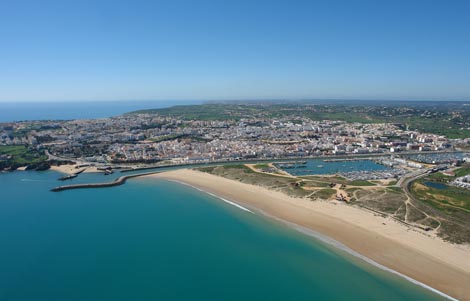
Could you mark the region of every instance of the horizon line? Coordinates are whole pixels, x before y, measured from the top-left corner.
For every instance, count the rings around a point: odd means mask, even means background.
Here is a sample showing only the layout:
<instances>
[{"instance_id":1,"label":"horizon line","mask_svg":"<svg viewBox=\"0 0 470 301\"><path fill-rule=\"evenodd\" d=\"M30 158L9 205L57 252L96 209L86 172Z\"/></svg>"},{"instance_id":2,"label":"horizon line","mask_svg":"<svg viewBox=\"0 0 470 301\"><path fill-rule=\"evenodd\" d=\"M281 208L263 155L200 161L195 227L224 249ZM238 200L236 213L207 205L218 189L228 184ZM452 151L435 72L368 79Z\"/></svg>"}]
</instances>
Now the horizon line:
<instances>
[{"instance_id":1,"label":"horizon line","mask_svg":"<svg viewBox=\"0 0 470 301\"><path fill-rule=\"evenodd\" d=\"M470 102L470 98L468 99L413 99L373 98L368 98L364 99L360 98L294 98L290 99L286 98L262 98L218 99L216 98L200 99L194 98L196 99L120 99L82 100L76 99L78 100L0 100L0 104L15 104L20 103L24 104L29 103L60 103L97 102L103 103L108 102L173 102L177 103L186 102L215 103L246 102L304 102L313 101L311 102L320 101L340 101L351 102L355 101L374 102L430 102Z\"/></svg>"}]
</instances>

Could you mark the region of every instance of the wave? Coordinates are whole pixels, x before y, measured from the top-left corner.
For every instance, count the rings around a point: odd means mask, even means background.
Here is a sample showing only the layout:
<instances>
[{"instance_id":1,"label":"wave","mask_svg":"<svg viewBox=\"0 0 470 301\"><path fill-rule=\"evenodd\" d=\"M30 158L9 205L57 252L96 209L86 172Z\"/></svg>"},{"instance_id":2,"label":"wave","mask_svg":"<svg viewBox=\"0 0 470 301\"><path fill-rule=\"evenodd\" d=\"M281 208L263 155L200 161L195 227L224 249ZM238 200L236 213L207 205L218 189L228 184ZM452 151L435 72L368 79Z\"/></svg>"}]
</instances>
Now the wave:
<instances>
[{"instance_id":1,"label":"wave","mask_svg":"<svg viewBox=\"0 0 470 301\"><path fill-rule=\"evenodd\" d=\"M180 184L188 186L204 193L210 195L223 201L226 203L245 211L253 214L255 213L253 211L234 202L221 197L217 195L202 189L198 187L196 187L187 183L175 180L169 180L175 182L176 182Z\"/></svg>"},{"instance_id":2,"label":"wave","mask_svg":"<svg viewBox=\"0 0 470 301\"><path fill-rule=\"evenodd\" d=\"M295 230L304 234L308 236L316 238L322 242L332 246L345 252L361 260L366 262L371 265L385 271L400 277L416 285L428 290L441 296L447 299L454 301L458 301L458 299L452 297L436 289L421 282L383 265L353 250L341 243L327 236L321 234L313 230L301 226L262 212L263 214L267 216L283 223Z\"/></svg>"},{"instance_id":3,"label":"wave","mask_svg":"<svg viewBox=\"0 0 470 301\"><path fill-rule=\"evenodd\" d=\"M283 223L293 229L308 236L315 238L335 248L343 251L377 268L395 275L404 279L407 281L412 283L452 301L458 301L458 299L452 297L436 289L421 282L383 265L351 249L338 241L317 232L311 229L280 219L261 210L259 210L260 213L266 216ZM254 212L236 203L223 198L215 194L211 193L187 183L176 180L170 180L180 184L188 186L222 200L223 201L238 208L251 213L254 214Z\"/></svg>"},{"instance_id":4,"label":"wave","mask_svg":"<svg viewBox=\"0 0 470 301\"><path fill-rule=\"evenodd\" d=\"M213 196L218 198L227 203L238 208L251 213L255 213L254 212L234 202L230 201L226 199L216 195L209 192L203 191L206 193Z\"/></svg>"}]
</instances>

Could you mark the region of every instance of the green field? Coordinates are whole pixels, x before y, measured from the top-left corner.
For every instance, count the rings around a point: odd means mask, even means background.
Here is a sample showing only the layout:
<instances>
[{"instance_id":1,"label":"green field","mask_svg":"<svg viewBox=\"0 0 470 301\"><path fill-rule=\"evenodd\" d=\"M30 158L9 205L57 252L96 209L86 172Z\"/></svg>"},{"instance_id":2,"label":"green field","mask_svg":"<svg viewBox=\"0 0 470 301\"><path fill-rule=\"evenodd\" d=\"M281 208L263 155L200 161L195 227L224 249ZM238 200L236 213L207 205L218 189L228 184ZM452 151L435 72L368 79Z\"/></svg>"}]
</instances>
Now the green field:
<instances>
[{"instance_id":1,"label":"green field","mask_svg":"<svg viewBox=\"0 0 470 301\"><path fill-rule=\"evenodd\" d=\"M167 108L135 111L127 114L157 114L161 116L174 117L184 120L229 121L237 121L243 118L259 117L264 118L292 118L291 122L300 124L303 117L313 120L335 120L347 122L374 123L394 123L406 128L423 132L444 135L450 138L470 138L470 112L469 108L459 103L448 103L444 106L438 103L427 104L423 103L410 103L400 106L395 103L390 103L382 106L358 104L315 104L306 102L304 103L293 103L251 104L247 103L235 104L228 103L224 104L211 104L176 106Z\"/></svg>"},{"instance_id":2,"label":"green field","mask_svg":"<svg viewBox=\"0 0 470 301\"><path fill-rule=\"evenodd\" d=\"M254 168L259 169L263 169L270 168L269 163L262 163L254 165Z\"/></svg>"},{"instance_id":3,"label":"green field","mask_svg":"<svg viewBox=\"0 0 470 301\"><path fill-rule=\"evenodd\" d=\"M470 174L470 167L462 167L456 170L455 171L455 177L460 177Z\"/></svg>"},{"instance_id":4,"label":"green field","mask_svg":"<svg viewBox=\"0 0 470 301\"><path fill-rule=\"evenodd\" d=\"M333 196L336 192L336 190L334 189L329 188L325 188L318 191L314 194L315 197L323 199L328 199Z\"/></svg>"},{"instance_id":5,"label":"green field","mask_svg":"<svg viewBox=\"0 0 470 301\"><path fill-rule=\"evenodd\" d=\"M433 181L427 177L416 181L411 184L411 191L414 196L421 201L422 201L439 210L451 215L457 213L466 213L470 214L470 190L451 186L448 186L444 189L439 189L427 186L423 183L428 180Z\"/></svg>"},{"instance_id":6,"label":"green field","mask_svg":"<svg viewBox=\"0 0 470 301\"><path fill-rule=\"evenodd\" d=\"M376 184L370 181L364 180L358 180L350 181L343 177L335 175L336 176L303 176L299 178L321 182L326 183L341 184L353 186L376 186Z\"/></svg>"},{"instance_id":7,"label":"green field","mask_svg":"<svg viewBox=\"0 0 470 301\"><path fill-rule=\"evenodd\" d=\"M356 181L351 181L347 183L347 185L356 186L375 186L377 185L369 181L365 180L354 180Z\"/></svg>"},{"instance_id":8,"label":"green field","mask_svg":"<svg viewBox=\"0 0 470 301\"><path fill-rule=\"evenodd\" d=\"M16 168L21 166L25 166L31 164L36 164L44 162L48 159L46 155L42 152L22 145L17 145L13 146L0 146L0 156L5 156L10 157L0 161L0 169L11 167Z\"/></svg>"}]
</instances>

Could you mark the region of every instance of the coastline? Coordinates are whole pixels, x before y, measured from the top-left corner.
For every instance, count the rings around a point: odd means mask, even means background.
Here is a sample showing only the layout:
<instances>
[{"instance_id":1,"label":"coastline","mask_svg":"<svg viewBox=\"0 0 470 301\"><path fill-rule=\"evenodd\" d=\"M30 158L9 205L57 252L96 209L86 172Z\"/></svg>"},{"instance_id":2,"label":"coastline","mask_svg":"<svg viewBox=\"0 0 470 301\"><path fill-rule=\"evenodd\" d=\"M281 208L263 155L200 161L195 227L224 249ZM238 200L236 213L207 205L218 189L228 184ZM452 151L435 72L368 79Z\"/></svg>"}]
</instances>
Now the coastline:
<instances>
[{"instance_id":1,"label":"coastline","mask_svg":"<svg viewBox=\"0 0 470 301\"><path fill-rule=\"evenodd\" d=\"M94 166L90 166L81 168L77 168L75 167L79 165L73 164L66 164L58 166L54 165L50 167L50 170L70 175L71 174L77 173L79 171L83 169L86 169L82 172L87 173L102 173L104 172L99 170Z\"/></svg>"},{"instance_id":2,"label":"coastline","mask_svg":"<svg viewBox=\"0 0 470 301\"><path fill-rule=\"evenodd\" d=\"M462 300L470 300L470 289L468 285L470 281L470 249L469 245L454 245L405 226L391 219L382 217L367 211L337 202L313 201L290 197L282 193L257 186L246 184L201 172L186 169L166 172L149 176L181 182L218 197L225 201L262 214L283 222L302 232L310 232L317 233L338 242L353 252L353 255L371 263L376 263L391 272L397 273L408 280L423 285L429 289L439 291L449 296Z\"/></svg>"}]
</instances>

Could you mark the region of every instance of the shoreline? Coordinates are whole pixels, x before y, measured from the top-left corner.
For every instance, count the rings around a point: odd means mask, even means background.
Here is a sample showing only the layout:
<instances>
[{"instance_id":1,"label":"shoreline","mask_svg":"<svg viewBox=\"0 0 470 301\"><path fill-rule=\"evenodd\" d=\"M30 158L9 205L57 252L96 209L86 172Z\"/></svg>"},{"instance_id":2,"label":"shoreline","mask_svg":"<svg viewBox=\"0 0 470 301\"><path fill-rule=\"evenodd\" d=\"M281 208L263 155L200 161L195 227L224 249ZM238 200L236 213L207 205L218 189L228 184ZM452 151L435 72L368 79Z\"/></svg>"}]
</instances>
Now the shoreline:
<instances>
[{"instance_id":1,"label":"shoreline","mask_svg":"<svg viewBox=\"0 0 470 301\"><path fill-rule=\"evenodd\" d=\"M103 171L98 170L97 167L93 166L89 166L81 168L76 168L77 164L66 164L62 165L52 165L49 170L55 171L61 173L68 175L76 173L84 169L83 173L103 173Z\"/></svg>"},{"instance_id":2,"label":"shoreline","mask_svg":"<svg viewBox=\"0 0 470 301\"><path fill-rule=\"evenodd\" d=\"M279 161L314 160L344 159L365 160L372 160L376 157L387 157L394 154L388 152L386 153L351 154L337 155L319 155L299 156L289 157L267 158L259 158L235 160L228 160L224 159L220 160L214 160L203 162L191 162L159 165L125 168L121 170L122 173L127 172L142 170L161 168L175 167L188 168L200 166L227 164L250 164L258 162L270 162L275 163ZM424 153L417 151L405 151L398 154L400 155L412 155L429 154L452 153L465 153L468 151L462 150L444 150L442 151L428 151Z\"/></svg>"},{"instance_id":3,"label":"shoreline","mask_svg":"<svg viewBox=\"0 0 470 301\"><path fill-rule=\"evenodd\" d=\"M264 216L279 222L301 233L314 238L322 242L323 243L345 252L350 255L358 259L379 269L395 275L404 279L407 281L441 296L449 300L457 301L459 300L438 290L430 286L392 269L389 268L357 252L338 241L322 234L311 229L300 226L294 223L289 222L270 215L260 210L256 210ZM181 181L175 180L169 180L192 188L215 197L229 204L247 212L254 214L256 213L236 203L217 195Z\"/></svg>"},{"instance_id":4,"label":"shoreline","mask_svg":"<svg viewBox=\"0 0 470 301\"><path fill-rule=\"evenodd\" d=\"M466 285L470 282L470 245L455 245L410 228L391 220L355 207L336 202L312 201L290 197L282 193L257 186L246 184L201 172L186 169L166 172L150 176L179 182L216 197L243 210L253 210L278 221L307 235L315 237L381 269L397 275L413 283L449 299L470 300L470 288Z\"/></svg>"}]
</instances>

